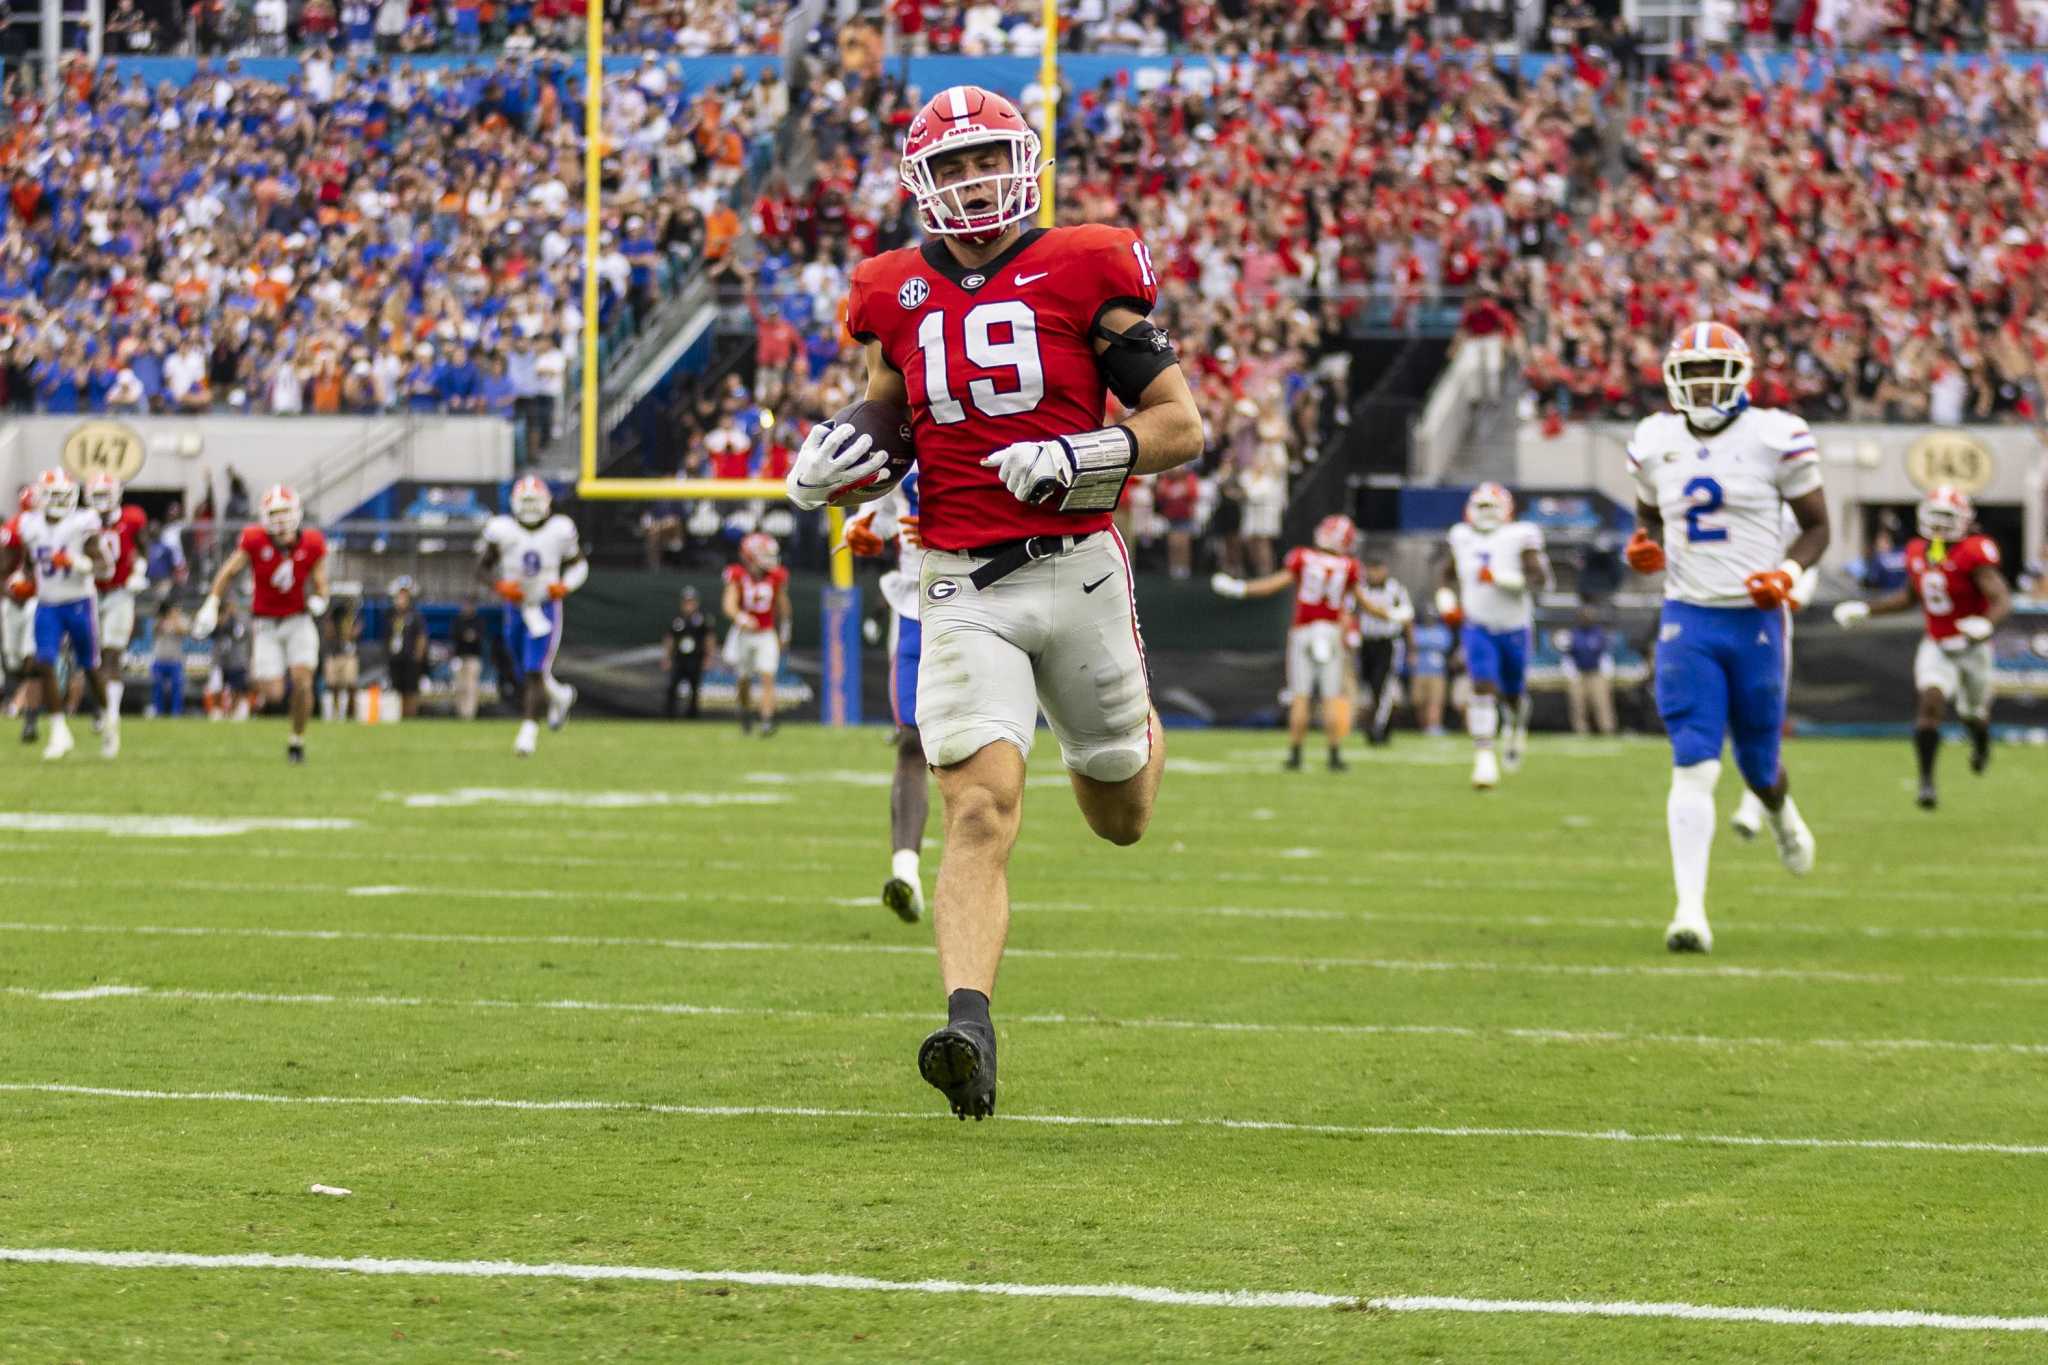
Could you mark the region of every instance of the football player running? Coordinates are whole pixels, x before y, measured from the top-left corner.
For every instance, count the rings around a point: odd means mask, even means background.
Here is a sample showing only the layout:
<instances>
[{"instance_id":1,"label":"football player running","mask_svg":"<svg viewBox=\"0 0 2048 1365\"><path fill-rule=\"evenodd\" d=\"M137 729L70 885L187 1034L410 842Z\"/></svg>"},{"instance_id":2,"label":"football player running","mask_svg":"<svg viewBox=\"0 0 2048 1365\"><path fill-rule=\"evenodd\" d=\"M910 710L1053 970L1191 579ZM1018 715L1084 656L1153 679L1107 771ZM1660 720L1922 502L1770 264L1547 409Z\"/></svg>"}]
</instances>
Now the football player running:
<instances>
[{"instance_id":1,"label":"football player running","mask_svg":"<svg viewBox=\"0 0 2048 1365\"><path fill-rule=\"evenodd\" d=\"M5 578L5 593L0 595L0 673L4 673L9 714L23 714L22 743L32 743L38 737L31 700L36 688L30 677L34 654L33 620L35 591L32 570L24 558L16 557L22 567ZM20 547L20 523L40 509L38 485L34 482L20 486L17 512L0 525L0 562L6 561L9 552Z\"/></svg>"},{"instance_id":2,"label":"football player running","mask_svg":"<svg viewBox=\"0 0 2048 1365\"><path fill-rule=\"evenodd\" d=\"M927 822L929 772L916 722L917 688L922 649L919 584L923 554L918 532L918 474L913 467L888 497L874 502L846 523L845 545L857 557L880 557L892 538L899 544L898 566L882 575L879 587L890 608L890 695L896 756L890 796L891 873L882 890L882 902L908 924L921 918L924 905L920 866L921 845Z\"/></svg>"},{"instance_id":3,"label":"football player running","mask_svg":"<svg viewBox=\"0 0 2048 1365\"><path fill-rule=\"evenodd\" d=\"M1312 547L1294 547L1287 556L1282 569L1249 582L1220 572L1211 579L1212 590L1234 600L1269 596L1293 586L1297 592L1287 647L1287 685L1289 693L1289 755L1284 765L1291 772L1302 768L1302 746L1309 726L1311 693L1321 694L1330 771L1345 771L1341 748L1352 724L1352 699L1342 621L1347 607L1376 618L1392 620L1395 616L1370 598L1356 557L1360 533L1349 516L1333 515L1323 518L1314 530Z\"/></svg>"},{"instance_id":4,"label":"football player running","mask_svg":"<svg viewBox=\"0 0 2048 1365\"><path fill-rule=\"evenodd\" d=\"M266 491L259 504L260 524L244 528L237 546L216 575L193 623L192 634L201 640L211 635L218 622L222 595L241 572L252 572L254 633L250 672L262 702L273 706L283 699L290 681L290 731L287 748L288 763L303 764L305 757L304 735L313 705L313 675L319 652L317 618L325 612L329 596L327 546L319 529L302 527L303 509L297 493L279 484Z\"/></svg>"},{"instance_id":5,"label":"football player running","mask_svg":"<svg viewBox=\"0 0 2048 1365\"><path fill-rule=\"evenodd\" d=\"M742 733L751 733L758 713L763 737L771 736L776 730L776 681L782 647L789 641L793 610L788 592L789 570L781 564L779 543L767 533L753 532L741 538L738 563L726 566L721 611L731 623L722 654L736 677L736 706Z\"/></svg>"},{"instance_id":6,"label":"football player running","mask_svg":"<svg viewBox=\"0 0 2048 1365\"><path fill-rule=\"evenodd\" d=\"M1762 829L1766 818L1762 801L1754 791L1745 787L1729 825L1744 840L1753 840ZM1789 705L1789 686L1792 674L1795 633L1795 605L1789 600L1784 608L1786 673ZM1809 567L1796 585L1793 596L1800 606L1810 602L1818 582L1818 568ZM1781 508L1781 528L1783 544L1788 549L1802 532L1789 505Z\"/></svg>"},{"instance_id":7,"label":"football player running","mask_svg":"<svg viewBox=\"0 0 2048 1365\"><path fill-rule=\"evenodd\" d=\"M68 703L59 688L57 666L68 640L74 668L90 689L96 705L105 708L98 674L100 651L94 580L107 571L99 515L80 505L80 487L64 471L53 469L41 474L37 487L38 512L22 515L17 526L18 542L5 552L4 572L10 574L25 564L32 577L36 609L34 616L34 657L27 668L30 681L36 685L37 699L30 703L31 725L38 707L52 711L50 734L42 755L47 760L61 759L75 748L65 717L78 706L75 695ZM117 729L110 726L103 732L102 755L111 758L118 753Z\"/></svg>"},{"instance_id":8,"label":"football player running","mask_svg":"<svg viewBox=\"0 0 2048 1365\"><path fill-rule=\"evenodd\" d=\"M1951 702L1971 737L1970 771L1981 774L1989 762L1993 659L1992 635L2012 609L2011 593L1999 569L1999 550L1988 536L1972 533L1975 511L1968 497L1951 486L1935 488L1917 507L1918 537L1906 546L1907 582L1899 591L1874 601L1844 601L1833 610L1837 624L1850 629L1872 616L1908 611L1917 600L1924 614L1925 630L1914 659L1914 683L1917 694L1914 741L1919 773L1918 806L1931 810L1937 806L1935 771L1943 719Z\"/></svg>"},{"instance_id":9,"label":"football player running","mask_svg":"<svg viewBox=\"0 0 2048 1365\"><path fill-rule=\"evenodd\" d=\"M101 667L102 690L106 703L101 732L103 755L110 757L118 752L122 700L125 689L124 660L133 635L137 596L148 584L146 560L137 550L148 520L140 507L124 504L122 484L109 473L94 474L86 486L86 504L101 518L101 558L110 568L96 584L102 652Z\"/></svg>"},{"instance_id":10,"label":"football player running","mask_svg":"<svg viewBox=\"0 0 2048 1365\"><path fill-rule=\"evenodd\" d=\"M1815 442L1807 423L1792 413L1751 406L1747 392L1753 366L1748 346L1733 329L1716 321L1689 325L1671 342L1662 366L1672 411L1639 422L1626 450L1637 493L1637 526L1625 554L1637 573L1665 573L1665 596L1655 660L1655 697L1672 746L1674 767L1666 814L1678 905L1665 936L1670 950L1708 952L1713 944L1704 898L1716 816L1714 794L1724 743L1732 735L1741 776L1762 802L1784 866L1798 876L1812 869L1816 843L1792 800L1780 753L1786 699L1785 607L1802 605L1799 593L1829 542L1829 524ZM1782 539L1782 509L1789 505L1801 531L1788 547Z\"/></svg>"},{"instance_id":11,"label":"football player running","mask_svg":"<svg viewBox=\"0 0 2048 1365\"><path fill-rule=\"evenodd\" d=\"M899 170L930 240L866 260L852 273L848 325L867 350L867 397L909 409L921 479L921 661L916 723L941 790L946 843L932 903L948 1022L920 1046L918 1068L962 1119L995 1113L996 1035L988 1012L1008 928L1007 862L1019 830L1027 758L1041 709L1060 746L1079 808L1095 834L1121 846L1136 842L1150 822L1165 750L1150 700L1126 551L1110 520L1128 477L1177 467L1201 453L1202 420L1165 333L1145 319L1157 298L1157 279L1143 243L1130 231L1101 225L1026 230L1039 205L1040 142L1009 100L974 86L943 89L910 122ZM810 433L787 482L793 502L808 509L880 473L888 456L848 427L822 423ZM1110 392L1132 411L1112 426L1103 423Z\"/></svg>"},{"instance_id":12,"label":"football player running","mask_svg":"<svg viewBox=\"0 0 2048 1365\"><path fill-rule=\"evenodd\" d=\"M565 625L564 599L587 581L589 564L581 554L576 527L567 516L553 512L551 491L543 479L527 475L516 482L510 496L511 515L496 514L485 524L477 574L506 604L503 632L509 655L518 673L523 718L512 749L516 757L533 755L543 711L551 730L560 730L575 699L574 688L554 678L552 671Z\"/></svg>"},{"instance_id":13,"label":"football player running","mask_svg":"<svg viewBox=\"0 0 2048 1365\"><path fill-rule=\"evenodd\" d=\"M1484 792L1496 786L1502 772L1518 772L1526 742L1529 709L1526 682L1533 626L1533 593L1550 585L1550 572L1540 528L1514 519L1514 500L1505 487L1492 481L1475 487L1467 499L1463 521L1448 533L1449 556L1435 602L1446 623L1459 627L1473 696L1467 708L1467 727L1474 743L1473 787ZM1496 739L1506 732L1496 757Z\"/></svg>"}]
</instances>

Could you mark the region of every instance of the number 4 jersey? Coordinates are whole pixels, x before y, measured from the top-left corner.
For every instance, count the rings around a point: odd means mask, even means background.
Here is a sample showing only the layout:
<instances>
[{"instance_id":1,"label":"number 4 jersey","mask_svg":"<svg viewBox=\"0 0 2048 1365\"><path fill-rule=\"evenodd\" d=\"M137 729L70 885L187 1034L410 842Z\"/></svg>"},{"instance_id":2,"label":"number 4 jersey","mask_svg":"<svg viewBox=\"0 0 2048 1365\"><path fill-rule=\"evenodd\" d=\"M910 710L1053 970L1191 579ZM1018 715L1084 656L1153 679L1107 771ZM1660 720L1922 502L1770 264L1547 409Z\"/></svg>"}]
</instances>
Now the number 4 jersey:
<instances>
[{"instance_id":1,"label":"number 4 jersey","mask_svg":"<svg viewBox=\"0 0 2048 1365\"><path fill-rule=\"evenodd\" d=\"M1750 607L1745 581L1749 575L1776 568L1784 558L1783 504L1821 488L1822 480L1813 434L1804 419L1784 411L1746 407L1722 430L1700 436L1676 413L1659 413L1638 423L1626 453L1639 501L1658 508L1664 527L1666 598L1713 607Z\"/></svg>"},{"instance_id":2,"label":"number 4 jersey","mask_svg":"<svg viewBox=\"0 0 2048 1365\"><path fill-rule=\"evenodd\" d=\"M847 329L863 343L878 343L888 365L902 375L908 394L922 485L921 537L928 547L956 552L1037 534L1087 534L1110 526L1109 513L1076 514L1022 504L981 461L1003 446L1090 431L1103 426L1108 392L1093 343L1094 325L1115 304L1148 314L1157 298L1157 280L1143 243L1127 229L1095 225L1027 231L1003 254L977 269L962 267L942 240L892 251L863 262L852 273Z\"/></svg>"},{"instance_id":3,"label":"number 4 jersey","mask_svg":"<svg viewBox=\"0 0 2048 1365\"><path fill-rule=\"evenodd\" d=\"M1923 609L1927 637L1939 643L1959 634L1957 622L1966 617L1983 615L1990 606L1974 575L1981 565L1999 566L1999 552L1995 543L1983 534L1973 534L1945 547L1937 559L1928 540L1917 538L1908 543L1905 553L1907 571L1914 591Z\"/></svg>"}]
</instances>

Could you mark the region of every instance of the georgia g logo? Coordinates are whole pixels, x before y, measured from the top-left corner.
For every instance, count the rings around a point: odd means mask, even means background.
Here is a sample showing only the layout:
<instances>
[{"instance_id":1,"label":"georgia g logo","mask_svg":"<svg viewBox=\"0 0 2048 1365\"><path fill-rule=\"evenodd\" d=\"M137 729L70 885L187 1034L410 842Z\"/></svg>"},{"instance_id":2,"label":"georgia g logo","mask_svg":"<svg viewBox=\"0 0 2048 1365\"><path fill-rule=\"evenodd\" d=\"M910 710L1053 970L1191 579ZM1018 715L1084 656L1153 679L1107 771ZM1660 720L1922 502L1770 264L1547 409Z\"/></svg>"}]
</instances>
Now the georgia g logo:
<instances>
[{"instance_id":1,"label":"georgia g logo","mask_svg":"<svg viewBox=\"0 0 2048 1365\"><path fill-rule=\"evenodd\" d=\"M959 590L959 584L954 580L942 578L931 583L927 589L927 596L934 601L943 601L957 594Z\"/></svg>"},{"instance_id":2,"label":"georgia g logo","mask_svg":"<svg viewBox=\"0 0 2048 1365\"><path fill-rule=\"evenodd\" d=\"M899 290L898 299L900 306L907 310L915 309L923 305L929 297L930 290L926 280L921 277L912 277L903 284Z\"/></svg>"}]
</instances>

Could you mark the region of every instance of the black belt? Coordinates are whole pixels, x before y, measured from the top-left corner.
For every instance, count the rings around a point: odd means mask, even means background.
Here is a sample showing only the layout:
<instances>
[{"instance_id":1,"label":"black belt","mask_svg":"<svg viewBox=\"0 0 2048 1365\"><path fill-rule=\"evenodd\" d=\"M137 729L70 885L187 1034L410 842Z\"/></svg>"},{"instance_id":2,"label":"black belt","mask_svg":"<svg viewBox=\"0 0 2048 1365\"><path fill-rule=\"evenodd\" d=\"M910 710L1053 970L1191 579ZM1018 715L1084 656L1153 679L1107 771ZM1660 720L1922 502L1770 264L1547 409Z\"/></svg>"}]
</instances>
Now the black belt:
<instances>
[{"instance_id":1,"label":"black belt","mask_svg":"<svg viewBox=\"0 0 2048 1365\"><path fill-rule=\"evenodd\" d=\"M986 561L970 575L970 581L977 590L984 590L1032 562L1065 553L1078 546L1094 533L1072 536L1043 535L996 543L963 551L967 556Z\"/></svg>"}]
</instances>

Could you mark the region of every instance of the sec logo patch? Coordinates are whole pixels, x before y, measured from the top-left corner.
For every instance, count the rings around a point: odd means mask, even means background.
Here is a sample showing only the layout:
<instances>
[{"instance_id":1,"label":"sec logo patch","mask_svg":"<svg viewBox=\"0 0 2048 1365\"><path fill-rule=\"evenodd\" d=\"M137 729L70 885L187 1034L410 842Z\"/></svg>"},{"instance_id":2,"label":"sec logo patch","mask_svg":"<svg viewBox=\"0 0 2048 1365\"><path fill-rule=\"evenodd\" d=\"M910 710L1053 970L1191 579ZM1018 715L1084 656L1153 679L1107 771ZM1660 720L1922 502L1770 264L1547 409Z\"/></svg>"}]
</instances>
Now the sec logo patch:
<instances>
[{"instance_id":1,"label":"sec logo patch","mask_svg":"<svg viewBox=\"0 0 2048 1365\"><path fill-rule=\"evenodd\" d=\"M959 584L954 580L942 578L934 581L927 589L927 596L934 601L943 601L957 594L959 590Z\"/></svg>"},{"instance_id":2,"label":"sec logo patch","mask_svg":"<svg viewBox=\"0 0 2048 1365\"><path fill-rule=\"evenodd\" d=\"M906 310L918 308L926 302L930 293L929 284L921 277L913 277L905 282L899 290L898 299L901 306Z\"/></svg>"}]
</instances>

